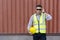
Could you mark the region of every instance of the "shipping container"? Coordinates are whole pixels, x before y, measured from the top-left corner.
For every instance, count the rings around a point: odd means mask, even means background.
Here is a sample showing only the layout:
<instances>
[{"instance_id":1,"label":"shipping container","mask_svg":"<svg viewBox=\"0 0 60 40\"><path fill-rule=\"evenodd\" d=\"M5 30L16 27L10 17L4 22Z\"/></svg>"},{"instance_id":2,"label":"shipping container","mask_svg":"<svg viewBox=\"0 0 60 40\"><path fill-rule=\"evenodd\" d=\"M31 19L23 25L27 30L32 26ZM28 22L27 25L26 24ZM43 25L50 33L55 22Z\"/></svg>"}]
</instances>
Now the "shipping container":
<instances>
[{"instance_id":1,"label":"shipping container","mask_svg":"<svg viewBox=\"0 0 60 40\"><path fill-rule=\"evenodd\" d=\"M33 13L34 15L35 9L36 11L36 6L37 4L41 4L45 10L45 12L49 13L50 15L51 13L52 19L53 20L47 21L47 33L60 33L60 17L59 19L60 15L60 0L0 0L0 34L22 34L20 33L27 34L28 33L27 26L30 18Z\"/></svg>"}]
</instances>

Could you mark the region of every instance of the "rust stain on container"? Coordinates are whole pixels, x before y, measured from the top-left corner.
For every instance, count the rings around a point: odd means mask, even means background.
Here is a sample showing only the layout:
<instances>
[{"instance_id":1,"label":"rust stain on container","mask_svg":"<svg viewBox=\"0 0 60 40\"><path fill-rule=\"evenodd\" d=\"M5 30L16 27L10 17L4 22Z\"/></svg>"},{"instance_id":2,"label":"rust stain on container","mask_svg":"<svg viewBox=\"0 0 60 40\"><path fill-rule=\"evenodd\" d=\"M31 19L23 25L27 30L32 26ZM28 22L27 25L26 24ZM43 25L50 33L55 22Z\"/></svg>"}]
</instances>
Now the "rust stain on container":
<instances>
[{"instance_id":1,"label":"rust stain on container","mask_svg":"<svg viewBox=\"0 0 60 40\"><path fill-rule=\"evenodd\" d=\"M38 4L41 4L47 13L51 14L52 16L52 20L51 21L47 21L47 33L60 33L60 17L59 19L60 15L60 10L59 12L60 8L60 0L0 0L0 34L13 34L24 33L28 33L27 26L29 21L29 17L30 18L33 13L34 15L34 13L36 9L35 8L37 7L34 7Z\"/></svg>"}]
</instances>

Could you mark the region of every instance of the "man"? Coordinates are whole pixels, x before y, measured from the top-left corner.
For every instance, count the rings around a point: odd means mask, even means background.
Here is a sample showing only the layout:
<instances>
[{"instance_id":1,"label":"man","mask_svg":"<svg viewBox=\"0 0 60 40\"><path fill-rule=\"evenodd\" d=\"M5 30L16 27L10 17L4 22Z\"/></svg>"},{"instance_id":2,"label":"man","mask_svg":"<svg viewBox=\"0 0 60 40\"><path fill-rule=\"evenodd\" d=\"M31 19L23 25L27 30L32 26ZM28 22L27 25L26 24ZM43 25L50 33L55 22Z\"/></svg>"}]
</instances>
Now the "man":
<instances>
[{"instance_id":1,"label":"man","mask_svg":"<svg viewBox=\"0 0 60 40\"><path fill-rule=\"evenodd\" d=\"M30 28L32 25L36 28L36 33L32 34L33 36L33 40L41 40L39 39L44 40L46 40L46 20L51 20L52 18L53 17L49 14L43 11L41 10L43 10L41 5L36 5L36 13L32 15L29 21L28 26L28 32ZM30 31L29 33L31 34Z\"/></svg>"}]
</instances>

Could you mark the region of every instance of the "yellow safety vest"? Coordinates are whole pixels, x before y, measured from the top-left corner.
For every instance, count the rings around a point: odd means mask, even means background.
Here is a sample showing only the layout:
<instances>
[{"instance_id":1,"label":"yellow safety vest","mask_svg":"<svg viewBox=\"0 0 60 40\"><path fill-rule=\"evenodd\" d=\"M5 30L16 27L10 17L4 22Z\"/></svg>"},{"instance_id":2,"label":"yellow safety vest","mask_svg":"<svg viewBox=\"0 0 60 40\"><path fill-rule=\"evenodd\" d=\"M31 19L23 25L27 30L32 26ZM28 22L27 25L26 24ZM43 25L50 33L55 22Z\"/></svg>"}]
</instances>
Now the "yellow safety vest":
<instances>
[{"instance_id":1,"label":"yellow safety vest","mask_svg":"<svg viewBox=\"0 0 60 40\"><path fill-rule=\"evenodd\" d=\"M40 20L39 20L39 29L38 29L38 21L35 13L33 18L33 25L35 28L36 29L36 33L40 32L40 33L46 33L46 17L45 14L41 13ZM40 29L40 30L39 30Z\"/></svg>"}]
</instances>

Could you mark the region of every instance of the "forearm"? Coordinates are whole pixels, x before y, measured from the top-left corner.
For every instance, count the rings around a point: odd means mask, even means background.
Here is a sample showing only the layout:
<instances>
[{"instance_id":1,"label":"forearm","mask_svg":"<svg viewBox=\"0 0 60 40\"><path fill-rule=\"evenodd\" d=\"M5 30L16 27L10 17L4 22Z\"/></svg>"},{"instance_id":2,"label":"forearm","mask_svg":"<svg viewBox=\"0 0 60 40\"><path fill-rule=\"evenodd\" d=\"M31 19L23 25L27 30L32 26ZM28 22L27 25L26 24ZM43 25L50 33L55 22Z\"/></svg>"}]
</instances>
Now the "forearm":
<instances>
[{"instance_id":1,"label":"forearm","mask_svg":"<svg viewBox=\"0 0 60 40\"><path fill-rule=\"evenodd\" d=\"M46 13L45 12L46 16L46 20L51 20L52 18L52 16L50 14Z\"/></svg>"},{"instance_id":2,"label":"forearm","mask_svg":"<svg viewBox=\"0 0 60 40\"><path fill-rule=\"evenodd\" d=\"M27 29L29 30L32 25L33 20L33 16L32 15L29 21Z\"/></svg>"}]
</instances>

